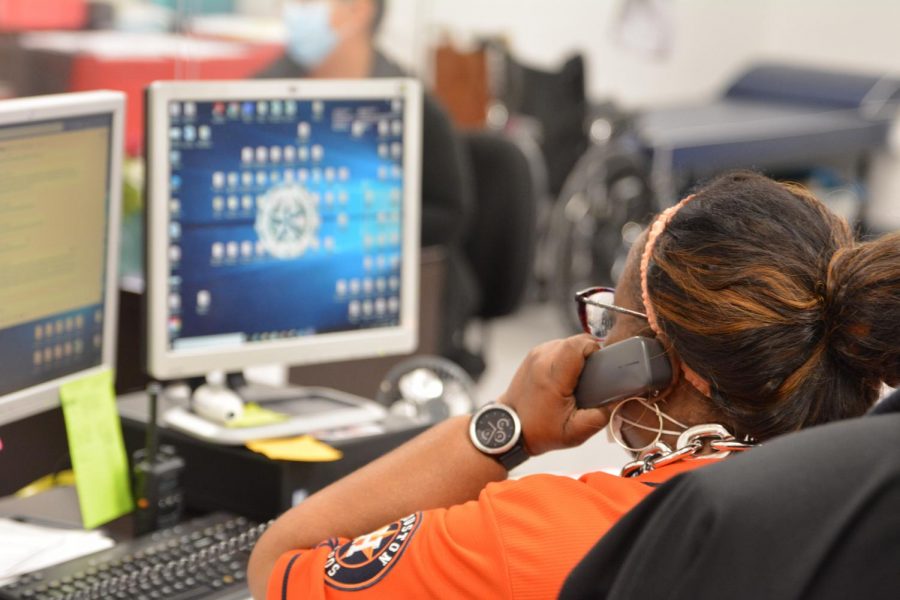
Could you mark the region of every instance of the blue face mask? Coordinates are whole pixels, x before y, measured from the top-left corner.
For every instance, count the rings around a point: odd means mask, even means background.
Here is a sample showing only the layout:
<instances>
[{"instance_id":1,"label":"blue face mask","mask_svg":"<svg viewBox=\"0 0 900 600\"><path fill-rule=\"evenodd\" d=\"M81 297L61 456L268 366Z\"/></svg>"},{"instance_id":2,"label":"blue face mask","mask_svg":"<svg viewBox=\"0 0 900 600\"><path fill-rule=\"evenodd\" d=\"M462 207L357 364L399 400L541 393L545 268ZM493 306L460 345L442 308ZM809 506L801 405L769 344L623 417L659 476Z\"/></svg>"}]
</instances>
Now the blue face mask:
<instances>
[{"instance_id":1,"label":"blue face mask","mask_svg":"<svg viewBox=\"0 0 900 600\"><path fill-rule=\"evenodd\" d=\"M338 43L338 37L331 25L331 6L329 1L320 1L301 3L289 3L285 5L283 15L287 31L287 53L298 64L306 68L313 68L319 65L334 49Z\"/></svg>"}]
</instances>

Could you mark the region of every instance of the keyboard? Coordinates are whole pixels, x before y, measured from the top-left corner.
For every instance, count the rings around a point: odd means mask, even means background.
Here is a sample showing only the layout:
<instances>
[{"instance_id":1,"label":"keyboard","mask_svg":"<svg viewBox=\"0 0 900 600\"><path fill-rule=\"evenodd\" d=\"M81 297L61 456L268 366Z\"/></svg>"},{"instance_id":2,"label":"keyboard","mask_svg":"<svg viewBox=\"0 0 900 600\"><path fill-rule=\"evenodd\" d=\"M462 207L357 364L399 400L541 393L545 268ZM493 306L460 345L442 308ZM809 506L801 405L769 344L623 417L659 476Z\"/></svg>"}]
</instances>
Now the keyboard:
<instances>
[{"instance_id":1,"label":"keyboard","mask_svg":"<svg viewBox=\"0 0 900 600\"><path fill-rule=\"evenodd\" d=\"M214 513L171 528L119 544L112 548L20 576L17 580L0 588L0 600L193 600L197 599L244 600L250 597L245 579L248 559L253 546L266 527L237 516L224 513Z\"/></svg>"}]
</instances>

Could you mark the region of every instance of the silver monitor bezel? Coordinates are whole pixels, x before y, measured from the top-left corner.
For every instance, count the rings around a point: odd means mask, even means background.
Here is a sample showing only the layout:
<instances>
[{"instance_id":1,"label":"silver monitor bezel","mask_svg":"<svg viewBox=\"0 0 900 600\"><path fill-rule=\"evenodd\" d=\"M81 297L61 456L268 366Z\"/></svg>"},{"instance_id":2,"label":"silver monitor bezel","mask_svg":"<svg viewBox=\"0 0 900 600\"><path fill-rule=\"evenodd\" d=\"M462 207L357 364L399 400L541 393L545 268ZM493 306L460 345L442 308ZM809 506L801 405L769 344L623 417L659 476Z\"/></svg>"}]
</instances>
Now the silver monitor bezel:
<instances>
[{"instance_id":1,"label":"silver monitor bezel","mask_svg":"<svg viewBox=\"0 0 900 600\"><path fill-rule=\"evenodd\" d=\"M247 81L157 82L148 87L147 102L148 127L146 284L147 304L147 370L154 377L165 381L200 376L217 371L235 371L258 365L277 364L313 364L413 352L418 344L420 221L422 88L415 79L368 79L364 80L269 80ZM175 350L168 348L167 315L166 301L169 289L168 257L169 183L171 177L168 103L178 101L211 101L343 99L377 99L398 96L404 97L404 180L400 325L396 327L358 330L242 345L234 348Z\"/></svg>"},{"instance_id":2,"label":"silver monitor bezel","mask_svg":"<svg viewBox=\"0 0 900 600\"><path fill-rule=\"evenodd\" d=\"M0 127L18 125L101 114L111 114L110 157L108 176L108 208L106 270L102 356L100 365L14 392L0 397L0 425L23 419L59 406L59 388L71 381L115 368L116 346L116 334L118 327L118 277L124 131L126 96L120 92L94 91L0 101Z\"/></svg>"}]
</instances>

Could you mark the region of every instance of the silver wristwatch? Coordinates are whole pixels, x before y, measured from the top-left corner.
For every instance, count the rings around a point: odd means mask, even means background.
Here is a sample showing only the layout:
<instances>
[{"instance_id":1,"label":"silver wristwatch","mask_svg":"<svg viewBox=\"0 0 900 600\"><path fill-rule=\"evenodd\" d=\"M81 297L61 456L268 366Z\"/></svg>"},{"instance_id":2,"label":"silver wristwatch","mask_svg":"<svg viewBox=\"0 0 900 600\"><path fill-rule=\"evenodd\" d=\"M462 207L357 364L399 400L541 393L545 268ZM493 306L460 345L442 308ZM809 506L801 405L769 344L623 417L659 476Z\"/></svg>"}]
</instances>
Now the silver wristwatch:
<instances>
[{"instance_id":1,"label":"silver wristwatch","mask_svg":"<svg viewBox=\"0 0 900 600\"><path fill-rule=\"evenodd\" d=\"M493 403L484 406L473 415L470 422L469 431L470 440L478 450L500 462L509 471L522 463L529 458L524 445L521 422L515 411L511 408L501 404Z\"/></svg>"}]
</instances>

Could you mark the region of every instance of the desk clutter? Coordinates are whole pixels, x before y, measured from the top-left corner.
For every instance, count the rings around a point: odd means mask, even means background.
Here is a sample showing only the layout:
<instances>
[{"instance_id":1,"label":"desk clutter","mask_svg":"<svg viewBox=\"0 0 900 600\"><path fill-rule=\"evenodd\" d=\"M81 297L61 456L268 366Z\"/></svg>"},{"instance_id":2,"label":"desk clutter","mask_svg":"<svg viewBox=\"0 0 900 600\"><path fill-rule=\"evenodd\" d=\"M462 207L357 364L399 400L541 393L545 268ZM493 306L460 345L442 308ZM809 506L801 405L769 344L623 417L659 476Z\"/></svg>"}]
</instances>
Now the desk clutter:
<instances>
[{"instance_id":1,"label":"desk clutter","mask_svg":"<svg viewBox=\"0 0 900 600\"><path fill-rule=\"evenodd\" d=\"M183 482L186 504L195 510L213 510L225 506L264 521L302 500L318 489L414 436L435 421L468 409L473 401L472 383L462 371L443 359L429 357L402 362L386 376L380 399L393 407L385 421L317 432L328 444L309 435L291 439L278 439L247 443L247 448L213 444L163 427L154 434L158 439L148 443L146 429L154 407L142 392L120 399L124 435L129 452L139 457L147 445L159 445L161 456L177 447L179 455L187 458L179 477ZM233 513L219 512L116 544L100 532L39 528L43 539L54 546L52 553L43 548L32 556L16 559L17 568L10 567L0 573L8 576L0 590L0 600L52 598L71 600L116 599L190 599L246 597L246 564L249 553L265 526ZM8 530L0 523L4 541L18 546L11 534L28 535L30 549L36 549L35 525L10 521ZM204 474L217 472L214 465L228 462L232 476L213 481ZM167 410L173 400L160 393L158 409ZM261 492L248 493L250 488L261 488ZM410 410L413 404L423 410Z\"/></svg>"}]
</instances>

